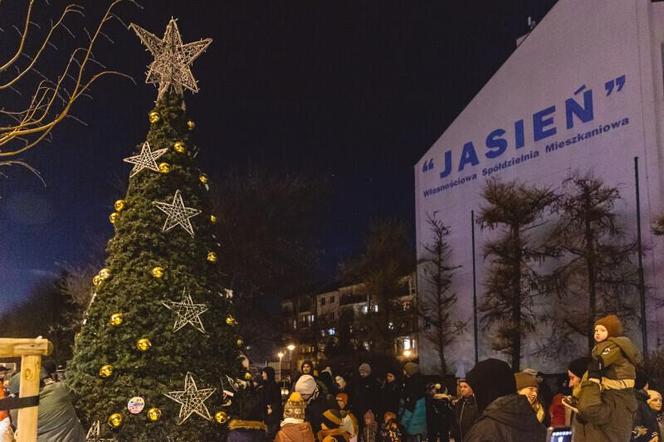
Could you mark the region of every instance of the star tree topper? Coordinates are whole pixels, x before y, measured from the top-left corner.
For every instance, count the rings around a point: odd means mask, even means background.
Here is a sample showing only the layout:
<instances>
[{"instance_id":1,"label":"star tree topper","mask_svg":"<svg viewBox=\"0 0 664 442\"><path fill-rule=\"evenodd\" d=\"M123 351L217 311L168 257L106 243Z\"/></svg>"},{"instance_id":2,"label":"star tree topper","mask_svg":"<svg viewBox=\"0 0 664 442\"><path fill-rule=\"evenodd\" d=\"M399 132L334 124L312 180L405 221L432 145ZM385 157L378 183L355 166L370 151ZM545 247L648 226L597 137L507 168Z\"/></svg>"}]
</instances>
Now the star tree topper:
<instances>
[{"instance_id":1,"label":"star tree topper","mask_svg":"<svg viewBox=\"0 0 664 442\"><path fill-rule=\"evenodd\" d=\"M176 332L188 324L191 325L202 333L206 333L200 317L201 314L208 310L208 307L204 304L194 304L190 295L186 293L186 287L183 291L183 297L181 302L161 302L165 307L175 312L177 316L173 331Z\"/></svg>"},{"instance_id":2,"label":"star tree topper","mask_svg":"<svg viewBox=\"0 0 664 442\"><path fill-rule=\"evenodd\" d=\"M199 90L195 79L189 66L206 50L213 40L209 38L194 42L183 44L181 36L175 19L171 18L166 28L163 39L159 38L138 25L132 23L130 27L153 56L155 60L150 64L145 83L158 84L158 100L172 87L181 96L185 88L195 93Z\"/></svg>"},{"instance_id":3,"label":"star tree topper","mask_svg":"<svg viewBox=\"0 0 664 442\"><path fill-rule=\"evenodd\" d=\"M178 426L186 421L193 412L207 420L213 420L204 402L208 398L217 390L214 388L198 389L192 375L189 371L186 375L184 383L184 390L180 391L174 391L163 394L181 405Z\"/></svg>"},{"instance_id":4,"label":"star tree topper","mask_svg":"<svg viewBox=\"0 0 664 442\"><path fill-rule=\"evenodd\" d=\"M193 237L194 237L194 229L189 219L201 213L201 210L185 207L180 191L181 190L177 190L174 195L173 200L170 204L165 202L155 201L152 203L160 210L167 214L167 217L161 231L166 232L179 225Z\"/></svg>"},{"instance_id":5,"label":"star tree topper","mask_svg":"<svg viewBox=\"0 0 664 442\"><path fill-rule=\"evenodd\" d=\"M125 162L135 164L130 174L131 178L144 169L149 169L159 173L160 170L156 162L156 160L167 152L169 148L165 148L152 151L148 142L146 141L142 144L141 152L137 155L122 159Z\"/></svg>"}]
</instances>

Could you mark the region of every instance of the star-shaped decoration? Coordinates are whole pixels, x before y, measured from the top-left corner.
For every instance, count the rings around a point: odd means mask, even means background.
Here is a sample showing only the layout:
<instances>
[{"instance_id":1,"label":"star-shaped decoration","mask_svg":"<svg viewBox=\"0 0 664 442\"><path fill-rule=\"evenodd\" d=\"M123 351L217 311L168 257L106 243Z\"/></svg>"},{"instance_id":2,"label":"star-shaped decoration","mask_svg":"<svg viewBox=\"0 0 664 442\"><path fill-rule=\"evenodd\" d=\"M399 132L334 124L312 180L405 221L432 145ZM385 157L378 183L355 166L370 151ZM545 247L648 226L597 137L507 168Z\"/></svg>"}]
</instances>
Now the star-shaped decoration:
<instances>
[{"instance_id":1,"label":"star-shaped decoration","mask_svg":"<svg viewBox=\"0 0 664 442\"><path fill-rule=\"evenodd\" d=\"M200 317L201 314L208 310L208 307L204 304L194 304L190 295L183 288L183 297L181 302L161 302L165 307L175 312L177 316L174 325L173 331L176 332L183 328L187 324L191 325L202 333L206 333Z\"/></svg>"},{"instance_id":2,"label":"star-shaped decoration","mask_svg":"<svg viewBox=\"0 0 664 442\"><path fill-rule=\"evenodd\" d=\"M159 84L158 100L172 87L181 96L183 92L183 87L193 92L198 92L197 83L190 69L190 65L202 54L213 40L209 38L195 42L183 44L181 36L175 19L171 18L166 28L163 39L160 39L155 35L133 23L130 26L155 59L150 65L147 74L146 83Z\"/></svg>"},{"instance_id":3,"label":"star-shaped decoration","mask_svg":"<svg viewBox=\"0 0 664 442\"><path fill-rule=\"evenodd\" d=\"M99 421L95 421L89 429L86 435L86 442L105 442L112 441L112 439L101 438L101 429Z\"/></svg>"},{"instance_id":4,"label":"star-shaped decoration","mask_svg":"<svg viewBox=\"0 0 664 442\"><path fill-rule=\"evenodd\" d=\"M125 162L135 164L130 174L131 178L144 169L149 169L158 172L160 171L158 166L156 160L167 152L168 148L159 149L152 151L148 142L147 141L142 144L141 152L137 155L122 159Z\"/></svg>"},{"instance_id":5,"label":"star-shaped decoration","mask_svg":"<svg viewBox=\"0 0 664 442\"><path fill-rule=\"evenodd\" d=\"M213 420L204 402L208 398L217 390L214 388L198 389L191 373L187 373L185 377L184 386L184 390L180 391L174 391L163 394L181 405L178 426L186 421L193 412L207 420Z\"/></svg>"},{"instance_id":6,"label":"star-shaped decoration","mask_svg":"<svg viewBox=\"0 0 664 442\"><path fill-rule=\"evenodd\" d=\"M167 217L163 226L162 231L165 232L170 230L179 225L193 237L194 237L194 230L189 219L201 213L201 210L185 207L180 191L181 190L177 190L174 195L172 203L161 202L157 201L152 203L157 206L157 208L167 214Z\"/></svg>"}]
</instances>

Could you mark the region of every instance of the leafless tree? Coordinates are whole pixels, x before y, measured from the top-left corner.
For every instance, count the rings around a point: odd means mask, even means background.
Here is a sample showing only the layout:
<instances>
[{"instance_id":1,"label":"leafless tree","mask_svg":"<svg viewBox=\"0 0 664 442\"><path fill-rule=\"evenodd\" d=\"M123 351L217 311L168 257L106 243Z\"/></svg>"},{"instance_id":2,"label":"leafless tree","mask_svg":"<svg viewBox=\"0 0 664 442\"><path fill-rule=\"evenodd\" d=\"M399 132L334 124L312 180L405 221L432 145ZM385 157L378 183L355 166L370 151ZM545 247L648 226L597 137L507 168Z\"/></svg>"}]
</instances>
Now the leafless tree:
<instances>
[{"instance_id":1,"label":"leafless tree","mask_svg":"<svg viewBox=\"0 0 664 442\"><path fill-rule=\"evenodd\" d=\"M94 51L101 38L112 41L105 32L108 23L115 19L122 23L114 11L118 4L124 2L136 3L131 0L116 0L109 2L107 9L91 33L83 24L80 35L75 35L69 22L76 18L85 21L84 7L77 4L68 4L61 12L59 16L45 27L46 33L40 33L41 27L33 21L37 0L27 0L21 27L13 25L18 35L13 43L3 36L3 48L9 48L0 52L0 166L23 166L39 176L38 172L25 161L23 155L43 141L49 141L54 128L68 117L83 122L72 115L72 108L81 97L88 97L92 85L104 76L113 75L132 79L121 72L109 69L97 60ZM50 49L57 48L55 43L67 36L80 45L64 55L49 53ZM0 17L3 5L0 0ZM12 27L12 22L4 24ZM59 62L61 67L54 68Z\"/></svg>"},{"instance_id":2,"label":"leafless tree","mask_svg":"<svg viewBox=\"0 0 664 442\"><path fill-rule=\"evenodd\" d=\"M451 291L453 273L462 266L455 266L450 263L450 255L451 251L446 239L450 232L448 227L435 214L427 216L427 221L432 237L431 241L424 246L425 256L419 259L419 263L423 270L424 279L426 287L420 287L420 298L419 313L424 319L425 324L424 337L431 342L438 354L441 374L447 374L447 367L446 348L465 327L464 321L451 317L453 307L456 303L457 299L456 293Z\"/></svg>"}]
</instances>

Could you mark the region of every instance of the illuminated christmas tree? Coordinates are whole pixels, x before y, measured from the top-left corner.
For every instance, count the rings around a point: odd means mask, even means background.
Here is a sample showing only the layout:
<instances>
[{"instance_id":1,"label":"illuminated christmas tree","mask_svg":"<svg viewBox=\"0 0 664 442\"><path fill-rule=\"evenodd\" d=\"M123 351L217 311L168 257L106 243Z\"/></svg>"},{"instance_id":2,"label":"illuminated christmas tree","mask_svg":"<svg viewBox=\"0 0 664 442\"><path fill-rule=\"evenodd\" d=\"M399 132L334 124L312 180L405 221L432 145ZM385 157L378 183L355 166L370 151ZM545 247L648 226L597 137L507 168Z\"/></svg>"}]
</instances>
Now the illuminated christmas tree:
<instances>
[{"instance_id":1,"label":"illuminated christmas tree","mask_svg":"<svg viewBox=\"0 0 664 442\"><path fill-rule=\"evenodd\" d=\"M106 265L93 280L93 296L84 325L76 340L75 353L67 374L67 381L75 395L78 414L90 429L89 440L113 439L125 441L208 441L217 439L227 415L223 408L222 381L228 376L243 376L238 357L242 340L237 334L237 324L233 316L232 292L225 289L217 264L224 254L212 231L216 218L210 209L208 176L196 166L193 136L195 126L185 113L183 90L199 90L189 66L211 44L209 39L183 44L175 20L170 20L162 39L133 24L133 29L155 58L148 71L147 82L157 84L159 90L156 105L148 114L150 126L146 139L135 153L124 160L132 165L126 197L116 201L110 219L116 233L108 245Z\"/></svg>"}]
</instances>

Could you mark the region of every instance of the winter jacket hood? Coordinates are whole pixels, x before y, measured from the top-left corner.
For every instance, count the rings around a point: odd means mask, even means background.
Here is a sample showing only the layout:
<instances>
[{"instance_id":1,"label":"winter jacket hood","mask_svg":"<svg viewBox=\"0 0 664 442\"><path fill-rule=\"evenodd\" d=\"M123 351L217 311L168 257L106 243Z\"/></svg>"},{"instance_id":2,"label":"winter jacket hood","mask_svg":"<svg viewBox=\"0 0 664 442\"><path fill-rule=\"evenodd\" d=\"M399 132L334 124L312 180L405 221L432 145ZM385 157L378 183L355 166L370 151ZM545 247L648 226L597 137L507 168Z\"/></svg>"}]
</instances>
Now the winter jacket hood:
<instances>
[{"instance_id":1,"label":"winter jacket hood","mask_svg":"<svg viewBox=\"0 0 664 442\"><path fill-rule=\"evenodd\" d=\"M525 396L514 394L500 397L489 404L482 414L473 425L464 441L473 442L483 441L508 442L544 442L546 435L546 429L537 419L533 410ZM492 439L486 439L488 434Z\"/></svg>"}]
</instances>

